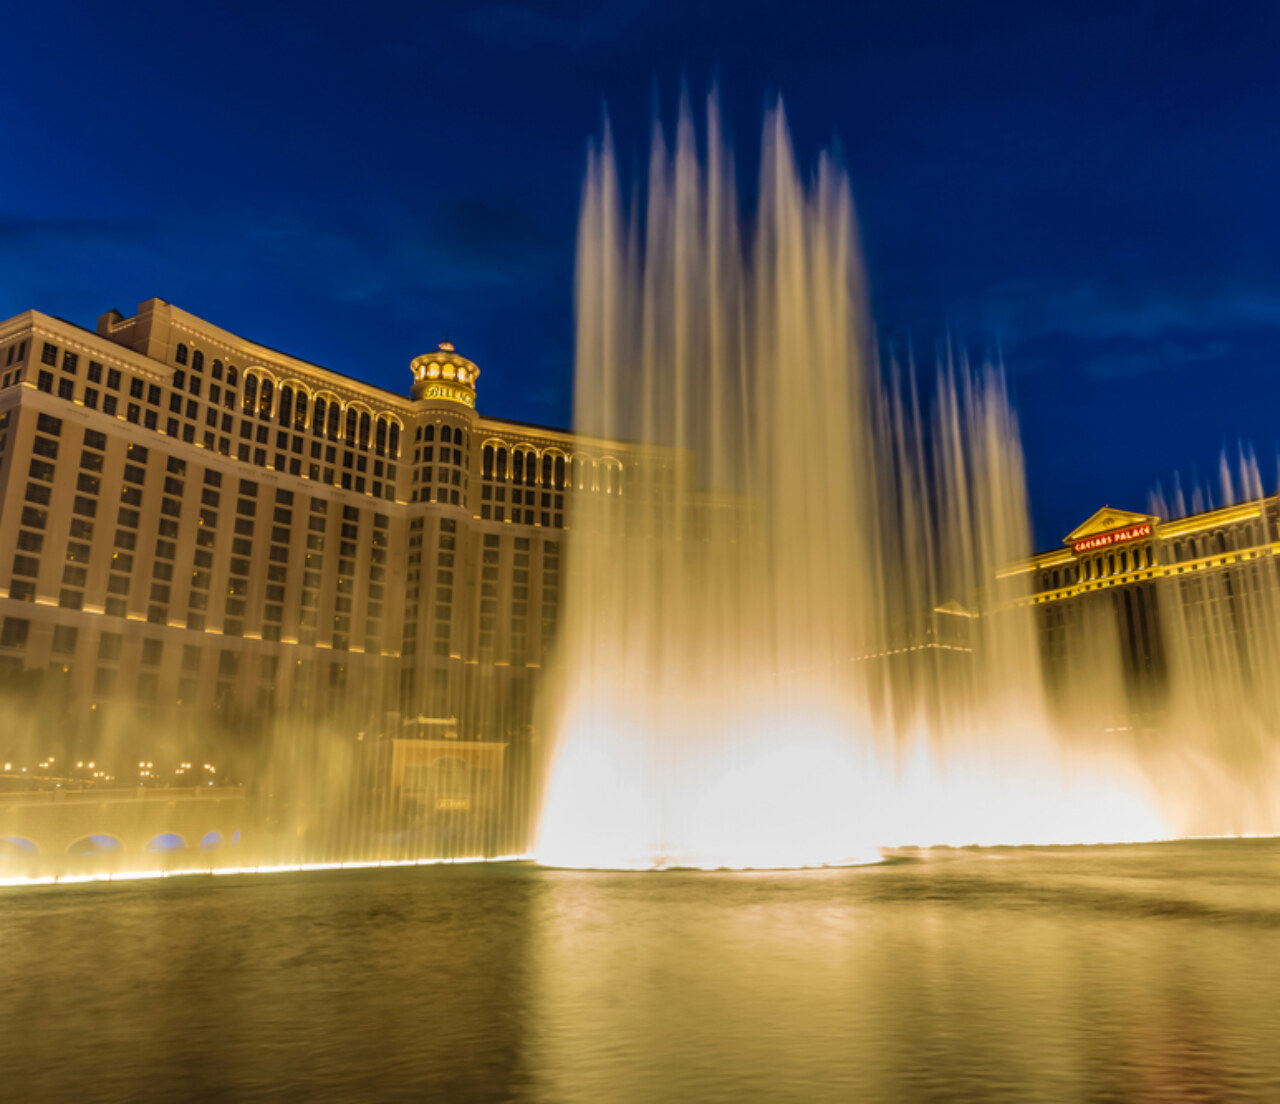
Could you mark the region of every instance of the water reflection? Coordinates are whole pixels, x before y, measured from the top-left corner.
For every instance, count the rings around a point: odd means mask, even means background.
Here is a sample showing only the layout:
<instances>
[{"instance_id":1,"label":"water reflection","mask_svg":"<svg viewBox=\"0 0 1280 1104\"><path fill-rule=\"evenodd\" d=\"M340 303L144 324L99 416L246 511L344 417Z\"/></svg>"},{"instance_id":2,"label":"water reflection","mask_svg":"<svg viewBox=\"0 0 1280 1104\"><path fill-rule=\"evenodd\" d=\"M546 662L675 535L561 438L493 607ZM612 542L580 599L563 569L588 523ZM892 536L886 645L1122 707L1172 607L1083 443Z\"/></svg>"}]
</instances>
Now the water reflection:
<instances>
[{"instance_id":1,"label":"water reflection","mask_svg":"<svg viewBox=\"0 0 1280 1104\"><path fill-rule=\"evenodd\" d=\"M1280 965L1269 951L1280 932L1280 843L1224 841L1140 847L923 853L874 867L775 874L604 874L505 866L342 872L28 890L0 895L6 954L0 958L0 1057L12 1099L209 1099L617 1101L1269 1100L1280 1094L1280 1057L1271 1038L1280 1008Z\"/></svg>"}]
</instances>

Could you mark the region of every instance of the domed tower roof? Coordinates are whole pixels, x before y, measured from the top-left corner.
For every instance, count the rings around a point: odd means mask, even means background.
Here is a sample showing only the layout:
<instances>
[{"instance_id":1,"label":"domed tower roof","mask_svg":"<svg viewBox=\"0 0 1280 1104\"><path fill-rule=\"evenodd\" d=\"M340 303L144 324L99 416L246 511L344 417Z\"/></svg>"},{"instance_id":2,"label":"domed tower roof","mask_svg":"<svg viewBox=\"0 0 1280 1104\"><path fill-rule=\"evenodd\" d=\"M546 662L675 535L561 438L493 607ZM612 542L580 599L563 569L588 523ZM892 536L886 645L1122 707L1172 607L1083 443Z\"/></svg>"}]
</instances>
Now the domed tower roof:
<instances>
[{"instance_id":1,"label":"domed tower roof","mask_svg":"<svg viewBox=\"0 0 1280 1104\"><path fill-rule=\"evenodd\" d=\"M410 363L414 379L411 396L416 400L426 400L455 402L474 410L476 402L476 382L481 372L474 363L458 355L452 343L445 341L439 344L436 351L418 356Z\"/></svg>"}]
</instances>

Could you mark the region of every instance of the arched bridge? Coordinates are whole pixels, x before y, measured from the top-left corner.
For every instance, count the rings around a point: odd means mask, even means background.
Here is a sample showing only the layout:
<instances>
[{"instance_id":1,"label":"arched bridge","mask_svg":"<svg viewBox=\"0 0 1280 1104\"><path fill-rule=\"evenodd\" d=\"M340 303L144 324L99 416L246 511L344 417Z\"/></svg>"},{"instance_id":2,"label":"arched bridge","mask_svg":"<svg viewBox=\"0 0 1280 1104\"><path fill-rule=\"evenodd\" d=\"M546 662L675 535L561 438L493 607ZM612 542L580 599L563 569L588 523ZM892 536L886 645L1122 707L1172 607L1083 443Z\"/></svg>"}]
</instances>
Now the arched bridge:
<instances>
[{"instance_id":1,"label":"arched bridge","mask_svg":"<svg viewBox=\"0 0 1280 1104\"><path fill-rule=\"evenodd\" d=\"M158 853L215 852L239 842L245 811L244 792L238 788L194 788L67 791L59 789L0 794L0 867L37 864L41 867L62 867L79 859L112 856L114 865L153 865Z\"/></svg>"}]
</instances>

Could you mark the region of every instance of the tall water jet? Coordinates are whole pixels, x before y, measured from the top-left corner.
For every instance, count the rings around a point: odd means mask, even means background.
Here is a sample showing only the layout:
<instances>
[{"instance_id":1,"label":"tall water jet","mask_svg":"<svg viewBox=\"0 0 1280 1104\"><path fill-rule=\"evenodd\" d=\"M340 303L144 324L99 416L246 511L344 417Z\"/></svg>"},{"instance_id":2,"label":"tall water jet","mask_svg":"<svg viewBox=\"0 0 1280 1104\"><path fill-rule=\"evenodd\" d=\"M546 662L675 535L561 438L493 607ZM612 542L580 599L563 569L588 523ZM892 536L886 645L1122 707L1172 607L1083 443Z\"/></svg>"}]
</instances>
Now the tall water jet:
<instances>
[{"instance_id":1,"label":"tall water jet","mask_svg":"<svg viewBox=\"0 0 1280 1104\"><path fill-rule=\"evenodd\" d=\"M800 866L863 860L885 845L1050 842L1151 838L1166 833L1135 773L1118 763L1061 748L1051 736L1031 617L990 588L1000 567L1030 552L1020 448L998 370L972 371L961 357L941 363L931 417L925 417L910 370L883 384L873 344L849 181L825 153L808 185L801 181L780 104L766 114L755 229L745 241L729 151L712 96L702 157L689 109L682 105L672 150L655 126L644 211L624 198L608 133L589 155L579 231L575 419L578 432L645 442L650 452L630 467L600 465L598 494L578 497L568 548L569 577L559 661L542 709L554 740L536 850L542 862L572 866Z\"/></svg>"}]
</instances>

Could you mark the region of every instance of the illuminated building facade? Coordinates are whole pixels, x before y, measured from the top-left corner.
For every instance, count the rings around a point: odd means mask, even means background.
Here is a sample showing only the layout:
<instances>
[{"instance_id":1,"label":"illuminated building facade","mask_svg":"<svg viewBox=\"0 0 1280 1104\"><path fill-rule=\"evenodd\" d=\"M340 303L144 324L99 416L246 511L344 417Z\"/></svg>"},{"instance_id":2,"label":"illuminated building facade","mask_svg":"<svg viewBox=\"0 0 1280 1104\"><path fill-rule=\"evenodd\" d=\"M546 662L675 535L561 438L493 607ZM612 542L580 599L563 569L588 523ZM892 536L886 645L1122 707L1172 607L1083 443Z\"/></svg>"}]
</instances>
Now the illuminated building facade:
<instances>
[{"instance_id":1,"label":"illuminated building facade","mask_svg":"<svg viewBox=\"0 0 1280 1104\"><path fill-rule=\"evenodd\" d=\"M1020 590L1015 603L1034 607L1047 683L1062 702L1078 697L1110 667L1117 676L1126 715L1114 720L1138 724L1157 723L1173 672L1170 650L1179 647L1196 667L1209 667L1209 657L1239 657L1256 648L1258 616L1270 620L1268 605L1275 595L1280 504L1273 496L1171 520L1104 507L1065 538L1063 548L1043 553L1001 571L1003 585Z\"/></svg>"},{"instance_id":2,"label":"illuminated building facade","mask_svg":"<svg viewBox=\"0 0 1280 1104\"><path fill-rule=\"evenodd\" d=\"M476 400L479 369L447 344L412 361L412 393L397 395L241 338L161 300L151 299L128 319L113 311L99 318L96 333L32 310L0 323L0 674L29 681L38 673L46 694L72 717L127 708L174 723L216 716L232 724L263 714L349 716L356 727L378 726L385 715L455 717L460 738L527 738L534 682L553 654L564 573L563 534L576 496L621 496L636 463L628 446L480 416Z\"/></svg>"}]
</instances>

